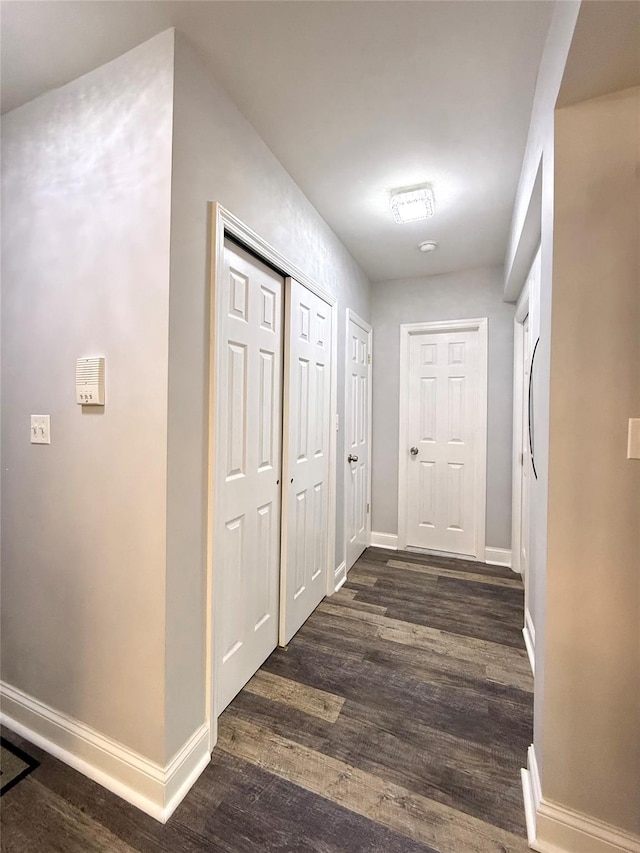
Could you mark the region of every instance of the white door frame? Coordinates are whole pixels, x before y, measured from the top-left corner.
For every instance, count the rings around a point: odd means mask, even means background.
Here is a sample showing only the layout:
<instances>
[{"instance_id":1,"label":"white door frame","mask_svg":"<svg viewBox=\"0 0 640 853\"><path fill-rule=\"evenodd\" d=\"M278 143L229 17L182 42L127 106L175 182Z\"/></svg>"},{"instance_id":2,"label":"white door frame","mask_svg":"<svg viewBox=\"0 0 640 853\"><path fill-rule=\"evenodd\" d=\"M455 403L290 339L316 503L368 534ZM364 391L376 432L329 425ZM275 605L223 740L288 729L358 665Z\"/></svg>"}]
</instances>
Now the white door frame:
<instances>
[{"instance_id":1,"label":"white door frame","mask_svg":"<svg viewBox=\"0 0 640 853\"><path fill-rule=\"evenodd\" d=\"M367 470L368 474L367 491L367 504L369 508L366 524L366 543L369 547L371 543L371 494L372 436L372 327L351 309L347 307L346 312L345 347L345 384L344 409L346 422L347 411L349 368L348 354L349 348L349 322L352 321L367 333L368 345L368 351L370 359L367 371L367 391L368 447ZM344 515L344 561L346 567L347 555L347 530L348 504L346 498L346 478L345 476ZM346 473L350 467L345 458L344 463ZM346 582L346 573L340 584Z\"/></svg>"},{"instance_id":2,"label":"white door frame","mask_svg":"<svg viewBox=\"0 0 640 853\"><path fill-rule=\"evenodd\" d=\"M529 298L530 294L529 279L527 279L517 303L514 321L514 379L513 402L513 447L512 470L512 523L511 568L516 572L521 573L520 559L521 555L522 507L522 455L524 451L522 444L523 425L526 414L523 406L524 392L523 384L524 362L524 322L529 312Z\"/></svg>"},{"instance_id":3,"label":"white door frame","mask_svg":"<svg viewBox=\"0 0 640 853\"><path fill-rule=\"evenodd\" d=\"M280 272L284 278L293 278L324 301L330 308L333 334L330 361L331 372L329 474L328 482L329 492L327 566L327 595L335 592L336 478L336 432L334 428L337 412L337 299L317 284L255 232L218 203L209 203L211 235L210 242L209 307L208 452L207 479L206 613L206 651L205 655L206 717L210 732L209 745L210 751L217 742L217 711L215 694L217 626L213 624L219 546L214 537L216 507L219 500L216 470L218 418L219 413L216 406L218 383L217 374L223 340L220 330L224 291L222 285L224 278L224 235L236 238L241 244ZM285 320L290 307L289 294L286 289L284 302ZM283 454L289 425L283 421ZM280 607L284 606L281 589ZM283 498L281 505L287 504Z\"/></svg>"},{"instance_id":4,"label":"white door frame","mask_svg":"<svg viewBox=\"0 0 640 853\"><path fill-rule=\"evenodd\" d=\"M476 416L478 441L476 458L475 499L475 559L481 561L485 560L486 520L486 464L487 448L488 318L404 324L400 325L400 371L399 440L398 519L398 549L406 549L407 542L408 459L407 455L408 439L409 391L409 351L411 336L427 333L478 331L478 394Z\"/></svg>"}]
</instances>

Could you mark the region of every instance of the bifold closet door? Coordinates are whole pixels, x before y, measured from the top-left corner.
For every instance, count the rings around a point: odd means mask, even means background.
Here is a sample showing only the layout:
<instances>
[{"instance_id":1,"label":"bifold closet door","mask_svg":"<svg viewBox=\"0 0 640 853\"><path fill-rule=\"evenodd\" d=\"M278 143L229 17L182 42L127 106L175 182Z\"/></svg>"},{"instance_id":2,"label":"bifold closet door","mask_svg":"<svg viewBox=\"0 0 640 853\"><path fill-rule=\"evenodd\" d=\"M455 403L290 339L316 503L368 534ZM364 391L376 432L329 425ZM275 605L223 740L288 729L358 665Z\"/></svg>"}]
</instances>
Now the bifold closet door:
<instances>
[{"instance_id":1,"label":"bifold closet door","mask_svg":"<svg viewBox=\"0 0 640 853\"><path fill-rule=\"evenodd\" d=\"M285 369L285 423L289 425L285 438L285 452L283 476L285 483L285 532L282 549L280 643L284 645L290 640L326 594L329 527L329 463L332 318L331 309L324 301L293 279L288 279L289 303L287 314Z\"/></svg>"},{"instance_id":2,"label":"bifold closet door","mask_svg":"<svg viewBox=\"0 0 640 853\"><path fill-rule=\"evenodd\" d=\"M282 328L284 279L235 244L225 239L222 313L217 328L220 335L217 404L216 468L217 490L215 535L216 561L215 605L217 714L223 710L276 647L278 639L281 510L282 376L283 341Z\"/></svg>"}]
</instances>

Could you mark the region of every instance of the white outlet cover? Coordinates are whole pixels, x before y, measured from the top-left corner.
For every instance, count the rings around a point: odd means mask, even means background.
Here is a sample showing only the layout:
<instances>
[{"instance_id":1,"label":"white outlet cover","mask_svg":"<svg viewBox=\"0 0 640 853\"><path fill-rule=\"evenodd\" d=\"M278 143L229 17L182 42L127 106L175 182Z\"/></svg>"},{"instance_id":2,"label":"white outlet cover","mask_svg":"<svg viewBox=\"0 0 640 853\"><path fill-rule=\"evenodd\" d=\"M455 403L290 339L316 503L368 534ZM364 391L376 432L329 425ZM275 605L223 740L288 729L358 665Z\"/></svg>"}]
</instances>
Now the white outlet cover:
<instances>
[{"instance_id":1,"label":"white outlet cover","mask_svg":"<svg viewBox=\"0 0 640 853\"><path fill-rule=\"evenodd\" d=\"M628 438L627 459L640 459L640 418L630 418L628 428Z\"/></svg>"},{"instance_id":2,"label":"white outlet cover","mask_svg":"<svg viewBox=\"0 0 640 853\"><path fill-rule=\"evenodd\" d=\"M32 444L51 444L50 433L50 415L31 415L31 422L30 431Z\"/></svg>"}]
</instances>

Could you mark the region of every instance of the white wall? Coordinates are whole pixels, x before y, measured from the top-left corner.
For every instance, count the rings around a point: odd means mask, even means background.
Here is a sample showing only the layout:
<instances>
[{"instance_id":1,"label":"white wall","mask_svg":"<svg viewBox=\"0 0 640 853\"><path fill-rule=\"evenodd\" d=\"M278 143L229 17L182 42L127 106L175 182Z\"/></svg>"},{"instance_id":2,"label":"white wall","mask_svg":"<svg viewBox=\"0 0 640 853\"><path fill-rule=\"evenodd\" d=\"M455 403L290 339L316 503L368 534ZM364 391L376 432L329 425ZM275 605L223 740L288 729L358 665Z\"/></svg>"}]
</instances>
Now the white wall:
<instances>
[{"instance_id":1,"label":"white wall","mask_svg":"<svg viewBox=\"0 0 640 853\"><path fill-rule=\"evenodd\" d=\"M169 745L178 746L204 717L204 618L206 473L203 465L207 422L207 333L208 241L207 202L217 200L339 300L338 357L338 405L341 424L344 420L344 348L346 307L351 307L367 320L370 315L370 287L366 276L202 63L187 41L178 34L176 45L176 72L171 250L171 296L169 390L169 431L167 672L168 732ZM343 506L343 430L338 433L336 566L344 559Z\"/></svg>"},{"instance_id":2,"label":"white wall","mask_svg":"<svg viewBox=\"0 0 640 853\"><path fill-rule=\"evenodd\" d=\"M489 268L420 278L377 283L373 287L372 311L373 339L373 363L372 530L379 532L396 534L398 529L399 373L400 325L406 323L479 317L489 317L487 493L486 543L489 547L511 548L511 488L513 369L513 336L514 306L503 302L503 268Z\"/></svg>"},{"instance_id":3,"label":"white wall","mask_svg":"<svg viewBox=\"0 0 640 853\"><path fill-rule=\"evenodd\" d=\"M549 494L546 619L548 657L545 676L543 796L640 836L640 462L626 459L628 417L640 417L640 153L637 136L640 125L640 89L636 88L556 111L555 126L555 207L550 406Z\"/></svg>"},{"instance_id":4,"label":"white wall","mask_svg":"<svg viewBox=\"0 0 640 853\"><path fill-rule=\"evenodd\" d=\"M2 680L155 760L164 763L164 638L167 403L173 38L166 32L105 66L2 117ZM106 407L84 409L75 404L75 361L86 354L106 356ZM29 425L31 414L51 414L51 446L30 445Z\"/></svg>"}]
</instances>

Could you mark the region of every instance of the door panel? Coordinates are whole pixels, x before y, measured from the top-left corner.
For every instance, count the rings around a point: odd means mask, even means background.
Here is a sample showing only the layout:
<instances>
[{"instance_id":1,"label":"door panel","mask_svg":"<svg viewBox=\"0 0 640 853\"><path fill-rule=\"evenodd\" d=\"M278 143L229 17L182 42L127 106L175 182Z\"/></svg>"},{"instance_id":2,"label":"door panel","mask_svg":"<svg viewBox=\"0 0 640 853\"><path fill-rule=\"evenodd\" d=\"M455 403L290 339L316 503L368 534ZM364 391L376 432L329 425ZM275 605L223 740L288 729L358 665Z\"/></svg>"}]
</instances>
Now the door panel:
<instances>
[{"instance_id":1,"label":"door panel","mask_svg":"<svg viewBox=\"0 0 640 853\"><path fill-rule=\"evenodd\" d=\"M528 399L531 364L531 353L529 323L529 315L524 319L523 330L523 371L522 394L522 453L521 484L521 520L520 543L520 569L526 587L527 585L529 529L529 509L530 475L531 468L528 426Z\"/></svg>"},{"instance_id":2,"label":"door panel","mask_svg":"<svg viewBox=\"0 0 640 853\"><path fill-rule=\"evenodd\" d=\"M284 645L289 641L327 593L327 545L329 529L328 504L330 417L329 396L330 392L331 316L329 305L293 279L289 279L290 308L288 314L287 354L288 374L285 390L285 414L294 429L285 454L286 502L286 537L283 541L281 577L284 605L280 617L280 643Z\"/></svg>"},{"instance_id":3,"label":"door panel","mask_svg":"<svg viewBox=\"0 0 640 853\"><path fill-rule=\"evenodd\" d=\"M346 518L345 523L346 549L346 567L348 571L368 544L369 520L368 508L369 478L369 417L370 331L348 316L347 327L347 365L345 415L345 453L346 457L345 494Z\"/></svg>"},{"instance_id":4,"label":"door panel","mask_svg":"<svg viewBox=\"0 0 640 853\"><path fill-rule=\"evenodd\" d=\"M476 542L476 455L478 448L477 400L479 391L477 370L478 332L474 331L412 333L409 342L408 447L402 450L408 454L407 493L407 545L433 550L475 556Z\"/></svg>"},{"instance_id":5,"label":"door panel","mask_svg":"<svg viewBox=\"0 0 640 853\"><path fill-rule=\"evenodd\" d=\"M216 580L215 617L217 671L216 684L217 712L221 712L275 648L277 643L280 552L282 373L282 313L283 279L235 244L225 241L224 266L225 309L220 325L221 335L218 400L217 469L221 471L217 493L215 537Z\"/></svg>"}]
</instances>

